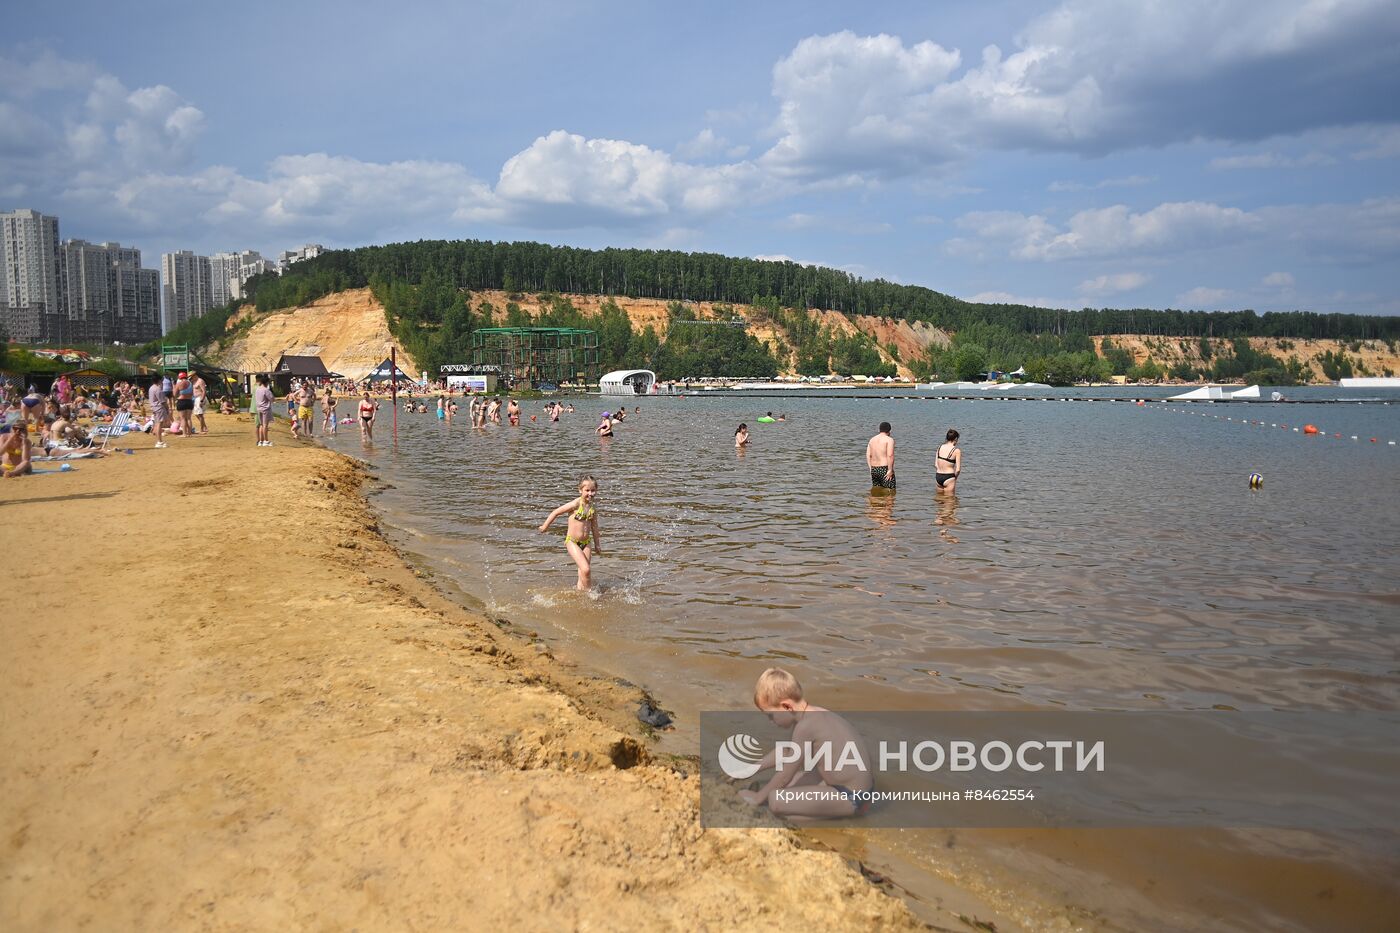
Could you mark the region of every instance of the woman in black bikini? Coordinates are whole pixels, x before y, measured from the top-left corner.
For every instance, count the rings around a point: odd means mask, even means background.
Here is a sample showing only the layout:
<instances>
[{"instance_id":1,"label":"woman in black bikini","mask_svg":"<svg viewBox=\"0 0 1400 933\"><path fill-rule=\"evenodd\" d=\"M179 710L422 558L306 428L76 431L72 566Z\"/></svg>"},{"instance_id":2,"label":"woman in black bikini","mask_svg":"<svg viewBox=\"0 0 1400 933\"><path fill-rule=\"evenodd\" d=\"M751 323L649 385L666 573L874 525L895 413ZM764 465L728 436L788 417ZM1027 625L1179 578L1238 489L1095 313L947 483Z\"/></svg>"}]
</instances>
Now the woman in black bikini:
<instances>
[{"instance_id":1,"label":"woman in black bikini","mask_svg":"<svg viewBox=\"0 0 1400 933\"><path fill-rule=\"evenodd\" d=\"M948 429L945 443L940 446L936 454L935 475L938 491L951 493L955 492L956 482L962 468L962 451L956 446L960 435L956 429Z\"/></svg>"}]
</instances>

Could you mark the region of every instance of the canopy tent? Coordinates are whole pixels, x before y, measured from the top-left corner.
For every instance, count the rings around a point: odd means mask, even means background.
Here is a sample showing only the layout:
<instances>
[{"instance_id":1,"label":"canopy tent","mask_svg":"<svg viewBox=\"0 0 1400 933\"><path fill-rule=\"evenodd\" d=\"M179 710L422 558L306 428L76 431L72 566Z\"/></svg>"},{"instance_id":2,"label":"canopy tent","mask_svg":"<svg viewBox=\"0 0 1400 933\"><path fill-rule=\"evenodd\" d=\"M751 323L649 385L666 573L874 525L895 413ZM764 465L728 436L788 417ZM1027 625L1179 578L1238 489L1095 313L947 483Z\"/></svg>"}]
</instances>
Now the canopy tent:
<instances>
[{"instance_id":1,"label":"canopy tent","mask_svg":"<svg viewBox=\"0 0 1400 933\"><path fill-rule=\"evenodd\" d=\"M386 357L380 364L373 369L360 381L374 383L389 381L394 378L401 382L408 383L415 383L414 379L405 372L402 368L395 366L391 358Z\"/></svg>"}]
</instances>

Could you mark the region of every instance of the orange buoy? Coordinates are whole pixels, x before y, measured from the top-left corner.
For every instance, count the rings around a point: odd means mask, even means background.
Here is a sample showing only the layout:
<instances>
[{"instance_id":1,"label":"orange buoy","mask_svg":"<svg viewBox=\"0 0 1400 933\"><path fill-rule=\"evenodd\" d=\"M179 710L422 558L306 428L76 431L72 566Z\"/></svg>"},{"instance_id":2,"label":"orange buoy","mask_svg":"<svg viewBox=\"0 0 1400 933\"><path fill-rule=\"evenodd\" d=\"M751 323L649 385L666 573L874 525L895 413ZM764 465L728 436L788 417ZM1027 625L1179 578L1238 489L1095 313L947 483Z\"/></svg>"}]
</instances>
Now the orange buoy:
<instances>
[{"instance_id":1,"label":"orange buoy","mask_svg":"<svg viewBox=\"0 0 1400 933\"><path fill-rule=\"evenodd\" d=\"M1308 434L1318 434L1319 430L1316 426L1311 424L1306 424L1303 429L1303 433Z\"/></svg>"},{"instance_id":2,"label":"orange buoy","mask_svg":"<svg viewBox=\"0 0 1400 933\"><path fill-rule=\"evenodd\" d=\"M537 416L532 414L531 417L531 421L533 422L537 421Z\"/></svg>"},{"instance_id":3,"label":"orange buoy","mask_svg":"<svg viewBox=\"0 0 1400 933\"><path fill-rule=\"evenodd\" d=\"M1378 439L1374 437L1373 437L1369 439L1371 443L1377 443Z\"/></svg>"}]
</instances>

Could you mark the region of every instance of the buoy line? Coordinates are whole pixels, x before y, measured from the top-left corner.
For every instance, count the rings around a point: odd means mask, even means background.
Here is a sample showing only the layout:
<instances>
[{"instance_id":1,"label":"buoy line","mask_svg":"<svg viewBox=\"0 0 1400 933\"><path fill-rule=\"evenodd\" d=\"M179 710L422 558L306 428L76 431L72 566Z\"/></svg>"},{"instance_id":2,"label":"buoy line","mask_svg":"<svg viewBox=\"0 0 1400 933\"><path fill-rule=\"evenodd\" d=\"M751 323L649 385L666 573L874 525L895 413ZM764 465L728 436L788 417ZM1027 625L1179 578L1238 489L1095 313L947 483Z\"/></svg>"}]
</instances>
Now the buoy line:
<instances>
[{"instance_id":1,"label":"buoy line","mask_svg":"<svg viewBox=\"0 0 1400 933\"><path fill-rule=\"evenodd\" d=\"M1194 411L1184 408L1178 408L1167 405L1149 406L1167 412L1194 415L1213 420L1237 423L1247 427L1263 427L1283 429L1302 436L1316 437L1324 439L1329 438L1341 440L1349 439L1354 442L1366 441L1372 444L1397 447L1397 440L1387 440L1383 442L1377 437L1364 438L1359 435L1345 435L1336 432L1330 433L1310 423L1300 426L1277 422L1267 422L1258 419L1238 418L1233 416Z\"/></svg>"}]
</instances>

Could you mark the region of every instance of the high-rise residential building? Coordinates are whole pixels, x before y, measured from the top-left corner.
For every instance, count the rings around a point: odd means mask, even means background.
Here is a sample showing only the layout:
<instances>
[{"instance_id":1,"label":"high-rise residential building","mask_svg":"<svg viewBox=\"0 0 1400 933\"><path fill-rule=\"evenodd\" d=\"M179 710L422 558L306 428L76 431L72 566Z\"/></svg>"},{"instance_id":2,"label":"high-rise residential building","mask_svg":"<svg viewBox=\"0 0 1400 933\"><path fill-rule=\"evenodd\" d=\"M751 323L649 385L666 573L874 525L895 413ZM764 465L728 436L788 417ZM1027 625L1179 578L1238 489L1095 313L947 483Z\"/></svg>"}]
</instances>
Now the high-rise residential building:
<instances>
[{"instance_id":1,"label":"high-rise residential building","mask_svg":"<svg viewBox=\"0 0 1400 933\"><path fill-rule=\"evenodd\" d=\"M162 255L163 299L163 332L168 333L182 323L207 313L212 308L211 265L209 257L199 256L188 250L183 250Z\"/></svg>"},{"instance_id":2,"label":"high-rise residential building","mask_svg":"<svg viewBox=\"0 0 1400 933\"><path fill-rule=\"evenodd\" d=\"M160 337L160 279L157 270L141 268L140 250L115 243L94 244L81 240L68 240L60 249L59 278L60 303L71 341L144 343Z\"/></svg>"},{"instance_id":3,"label":"high-rise residential building","mask_svg":"<svg viewBox=\"0 0 1400 933\"><path fill-rule=\"evenodd\" d=\"M279 274L285 271L291 264L318 256L325 252L325 248L319 244L307 244L297 249L283 252L279 254L278 269Z\"/></svg>"},{"instance_id":4,"label":"high-rise residential building","mask_svg":"<svg viewBox=\"0 0 1400 933\"><path fill-rule=\"evenodd\" d=\"M59 311L58 277L57 273L59 246L58 219L26 208L0 214L0 247L3 251L0 262L0 306L16 309L23 308L41 314L53 314Z\"/></svg>"},{"instance_id":5,"label":"high-rise residential building","mask_svg":"<svg viewBox=\"0 0 1400 933\"><path fill-rule=\"evenodd\" d=\"M212 306L217 307L245 297L247 281L255 275L278 271L277 265L263 258L257 250L246 250L239 252L216 253L210 257Z\"/></svg>"},{"instance_id":6,"label":"high-rise residential building","mask_svg":"<svg viewBox=\"0 0 1400 933\"><path fill-rule=\"evenodd\" d=\"M237 280L239 264L238 254L229 252L213 253L209 258L211 291L211 307L223 306L233 299L233 288Z\"/></svg>"},{"instance_id":7,"label":"high-rise residential building","mask_svg":"<svg viewBox=\"0 0 1400 933\"><path fill-rule=\"evenodd\" d=\"M159 271L141 268L141 251L115 243L94 244L81 240L58 241L58 219L25 209L0 214L0 247L3 251L3 266L0 270L0 324L11 338L27 343L144 343L161 336Z\"/></svg>"}]
</instances>

